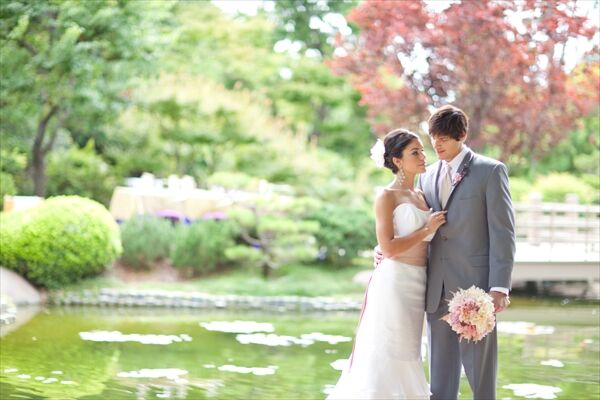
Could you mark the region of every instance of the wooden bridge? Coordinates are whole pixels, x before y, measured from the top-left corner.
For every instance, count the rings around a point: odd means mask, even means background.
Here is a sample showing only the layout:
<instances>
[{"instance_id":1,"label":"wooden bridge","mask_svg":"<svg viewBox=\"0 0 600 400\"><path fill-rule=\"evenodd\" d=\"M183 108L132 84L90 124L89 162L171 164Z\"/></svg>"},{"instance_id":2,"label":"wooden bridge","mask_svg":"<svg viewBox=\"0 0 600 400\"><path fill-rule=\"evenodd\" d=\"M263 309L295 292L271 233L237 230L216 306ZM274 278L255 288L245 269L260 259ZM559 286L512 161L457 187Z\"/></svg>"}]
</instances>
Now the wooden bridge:
<instances>
[{"instance_id":1,"label":"wooden bridge","mask_svg":"<svg viewBox=\"0 0 600 400\"><path fill-rule=\"evenodd\" d=\"M600 205L578 205L575 197L567 197L566 203L543 203L533 198L529 203L515 203L517 245L515 265L513 271L513 281L587 281L593 292L597 292L600 280ZM593 297L600 298L600 293L593 293Z\"/></svg>"}]
</instances>

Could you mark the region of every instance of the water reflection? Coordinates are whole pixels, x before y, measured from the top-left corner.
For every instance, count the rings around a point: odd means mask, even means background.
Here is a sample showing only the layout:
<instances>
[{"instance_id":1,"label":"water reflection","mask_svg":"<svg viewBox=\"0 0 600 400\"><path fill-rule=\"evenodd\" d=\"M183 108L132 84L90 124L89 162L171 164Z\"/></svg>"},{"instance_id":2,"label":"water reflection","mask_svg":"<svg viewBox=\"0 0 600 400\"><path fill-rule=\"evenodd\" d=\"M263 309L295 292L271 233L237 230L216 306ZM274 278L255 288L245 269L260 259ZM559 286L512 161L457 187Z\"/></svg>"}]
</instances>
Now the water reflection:
<instances>
[{"instance_id":1,"label":"water reflection","mask_svg":"<svg viewBox=\"0 0 600 400\"><path fill-rule=\"evenodd\" d=\"M193 339L187 334L175 335L141 334L124 334L118 331L93 331L91 332L80 332L79 335L82 340L101 342L138 342L144 344L150 344L167 345L176 342L188 342Z\"/></svg>"},{"instance_id":2,"label":"water reflection","mask_svg":"<svg viewBox=\"0 0 600 400\"><path fill-rule=\"evenodd\" d=\"M246 367L231 365L225 365L218 367L218 371L225 371L246 374L252 373L251 374L259 376L264 375L271 375L275 374L275 373L278 368L277 366L270 366L262 368L260 367Z\"/></svg>"},{"instance_id":3,"label":"water reflection","mask_svg":"<svg viewBox=\"0 0 600 400\"><path fill-rule=\"evenodd\" d=\"M555 328L551 326L541 326L531 322L519 321L503 321L497 323L497 329L498 333L514 334L521 335L549 335L555 333Z\"/></svg>"},{"instance_id":4,"label":"water reflection","mask_svg":"<svg viewBox=\"0 0 600 400\"><path fill-rule=\"evenodd\" d=\"M315 341L326 342L333 345L344 342L348 342L352 341L352 338L346 336L334 335L328 335L318 332L311 332L313 333L305 334L301 335L301 338L305 340L310 340Z\"/></svg>"},{"instance_id":5,"label":"water reflection","mask_svg":"<svg viewBox=\"0 0 600 400\"><path fill-rule=\"evenodd\" d=\"M349 342L353 339L349 337L333 335L327 335L317 332L307 334L303 334L299 337L289 336L282 336L274 334L266 334L262 333L250 334L240 334L235 337L237 341L243 344L257 344L269 346L290 346L294 344L300 345L306 347L311 345L318 341L321 342L326 342L330 344L335 344L343 342Z\"/></svg>"},{"instance_id":6,"label":"water reflection","mask_svg":"<svg viewBox=\"0 0 600 400\"><path fill-rule=\"evenodd\" d=\"M15 320L12 324L4 325L0 325L0 337L3 337L11 332L16 330L21 326L25 324L30 320L35 317L40 310L40 307L36 305L32 305L30 306L19 306L18 311L16 315Z\"/></svg>"},{"instance_id":7,"label":"water reflection","mask_svg":"<svg viewBox=\"0 0 600 400\"><path fill-rule=\"evenodd\" d=\"M56 378L52 377L36 376L33 380L46 384L58 382L66 385L73 384L76 382L65 380L60 380ZM22 373L15 376L17 379L26 380L30 379L33 377L29 374ZM16 368L6 368L3 373L14 373L20 371ZM63 373L60 371L52 371L52 373Z\"/></svg>"},{"instance_id":8,"label":"water reflection","mask_svg":"<svg viewBox=\"0 0 600 400\"><path fill-rule=\"evenodd\" d=\"M200 323L200 327L201 326L210 331L217 331L229 333L244 333L267 332L273 332L275 327L270 323L260 323L253 321L243 321L237 320L235 321L215 321L204 323Z\"/></svg>"},{"instance_id":9,"label":"water reflection","mask_svg":"<svg viewBox=\"0 0 600 400\"><path fill-rule=\"evenodd\" d=\"M558 396L555 395L563 391L559 387L547 386L537 384L527 383L523 384L516 384L504 385L503 388L513 390L515 395L520 397L540 399L554 399Z\"/></svg>"},{"instance_id":10,"label":"water reflection","mask_svg":"<svg viewBox=\"0 0 600 400\"><path fill-rule=\"evenodd\" d=\"M351 351L357 313L299 314L240 313L223 311L89 309L79 308L51 308L0 339L2 350L0 370L0 398L95 399L144 399L167 398L190 399L289 399L292 392L295 399L322 399L337 381ZM569 312L569 324L545 308L517 313L511 322L511 312L502 313L498 335L500 354L498 398L598 398L599 376L600 334L590 318L590 309ZM472 397L465 377L461 381L461 400ZM573 315L582 315L574 323Z\"/></svg>"},{"instance_id":11,"label":"water reflection","mask_svg":"<svg viewBox=\"0 0 600 400\"><path fill-rule=\"evenodd\" d=\"M137 399L142 400L155 397L162 398L172 398L185 399L191 396L190 398L199 398L194 394L196 389L201 389L204 394L201 398L208 397L216 397L220 388L224 386L223 380L217 379L204 379L189 377L189 371L176 368L159 368L155 369L143 369L135 371L124 371L117 374L124 384L135 387L135 394ZM137 383L133 384L129 383L128 379L132 379L132 381L138 381L143 378L146 383ZM121 393L130 393L126 390L120 390Z\"/></svg>"},{"instance_id":12,"label":"water reflection","mask_svg":"<svg viewBox=\"0 0 600 400\"><path fill-rule=\"evenodd\" d=\"M236 340L243 344L257 344L269 346L291 346L292 344L296 344L304 346L308 346L315 342L307 339L306 340L291 336L283 336L272 334L257 333L255 334L242 334L236 335Z\"/></svg>"},{"instance_id":13,"label":"water reflection","mask_svg":"<svg viewBox=\"0 0 600 400\"><path fill-rule=\"evenodd\" d=\"M184 386L177 386L175 387L166 385L154 384L150 385L138 384L136 387L136 398L139 400L144 400L152 396L153 393L156 398L169 398L186 399L188 394L187 388Z\"/></svg>"},{"instance_id":14,"label":"water reflection","mask_svg":"<svg viewBox=\"0 0 600 400\"><path fill-rule=\"evenodd\" d=\"M175 381L181 380L182 381L180 377L183 375L187 375L188 371L175 368L168 368L164 369L143 369L135 371L124 371L117 374L118 377L131 378L164 378Z\"/></svg>"},{"instance_id":15,"label":"water reflection","mask_svg":"<svg viewBox=\"0 0 600 400\"><path fill-rule=\"evenodd\" d=\"M336 370L338 371L342 371L344 369L348 362L348 359L338 359L331 363L330 362L331 367Z\"/></svg>"},{"instance_id":16,"label":"water reflection","mask_svg":"<svg viewBox=\"0 0 600 400\"><path fill-rule=\"evenodd\" d=\"M548 366L559 367L564 367L564 365L561 361L553 359L551 360L545 360L540 362L541 365Z\"/></svg>"}]
</instances>

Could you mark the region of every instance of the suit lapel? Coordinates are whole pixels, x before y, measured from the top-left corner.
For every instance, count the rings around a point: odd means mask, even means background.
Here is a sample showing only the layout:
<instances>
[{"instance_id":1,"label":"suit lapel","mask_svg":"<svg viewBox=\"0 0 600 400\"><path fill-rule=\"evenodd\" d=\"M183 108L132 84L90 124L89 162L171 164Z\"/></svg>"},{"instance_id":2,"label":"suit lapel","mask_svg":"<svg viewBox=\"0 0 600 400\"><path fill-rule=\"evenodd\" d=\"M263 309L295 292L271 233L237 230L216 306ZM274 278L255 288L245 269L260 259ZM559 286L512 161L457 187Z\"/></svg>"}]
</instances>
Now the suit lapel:
<instances>
[{"instance_id":1,"label":"suit lapel","mask_svg":"<svg viewBox=\"0 0 600 400\"><path fill-rule=\"evenodd\" d=\"M453 195L457 188L465 177L468 172L464 170L470 167L472 161L475 154L470 150L465 156L459 167L457 172L454 176L463 176L458 182L454 183L454 177L453 178L453 183L446 205L445 209L447 210L453 197ZM439 176L439 171L438 174ZM437 184L437 179L436 182Z\"/></svg>"}]
</instances>

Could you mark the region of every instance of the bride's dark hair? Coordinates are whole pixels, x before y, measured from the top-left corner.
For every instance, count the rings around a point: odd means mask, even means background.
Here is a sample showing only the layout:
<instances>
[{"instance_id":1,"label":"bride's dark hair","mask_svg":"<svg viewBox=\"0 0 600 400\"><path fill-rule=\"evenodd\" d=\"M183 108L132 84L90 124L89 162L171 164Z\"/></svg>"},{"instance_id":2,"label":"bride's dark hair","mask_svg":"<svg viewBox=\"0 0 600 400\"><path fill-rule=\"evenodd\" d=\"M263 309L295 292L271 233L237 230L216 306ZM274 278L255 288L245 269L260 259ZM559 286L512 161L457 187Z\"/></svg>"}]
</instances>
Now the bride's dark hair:
<instances>
[{"instance_id":1,"label":"bride's dark hair","mask_svg":"<svg viewBox=\"0 0 600 400\"><path fill-rule=\"evenodd\" d=\"M384 158L384 166L390 169L394 174L398 172L398 169L392 161L392 157L402 158L402 152L412 140L418 139L418 136L414 133L408 130L400 128L401 129L395 129L386 134L383 140L385 149Z\"/></svg>"}]
</instances>

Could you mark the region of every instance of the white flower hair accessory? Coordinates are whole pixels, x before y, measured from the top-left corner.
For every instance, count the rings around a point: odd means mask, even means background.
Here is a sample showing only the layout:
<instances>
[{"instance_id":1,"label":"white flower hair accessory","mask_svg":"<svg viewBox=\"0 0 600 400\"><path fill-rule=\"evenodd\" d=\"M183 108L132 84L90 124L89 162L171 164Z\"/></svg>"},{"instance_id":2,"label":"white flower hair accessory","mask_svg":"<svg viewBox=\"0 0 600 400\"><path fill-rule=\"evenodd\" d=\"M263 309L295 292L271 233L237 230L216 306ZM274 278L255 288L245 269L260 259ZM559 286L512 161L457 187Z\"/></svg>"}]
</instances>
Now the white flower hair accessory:
<instances>
[{"instance_id":1,"label":"white flower hair accessory","mask_svg":"<svg viewBox=\"0 0 600 400\"><path fill-rule=\"evenodd\" d=\"M384 161L385 147L383 141L380 139L378 139L375 144L371 147L370 152L370 158L375 162L376 166L380 168L384 167L385 159Z\"/></svg>"}]
</instances>

